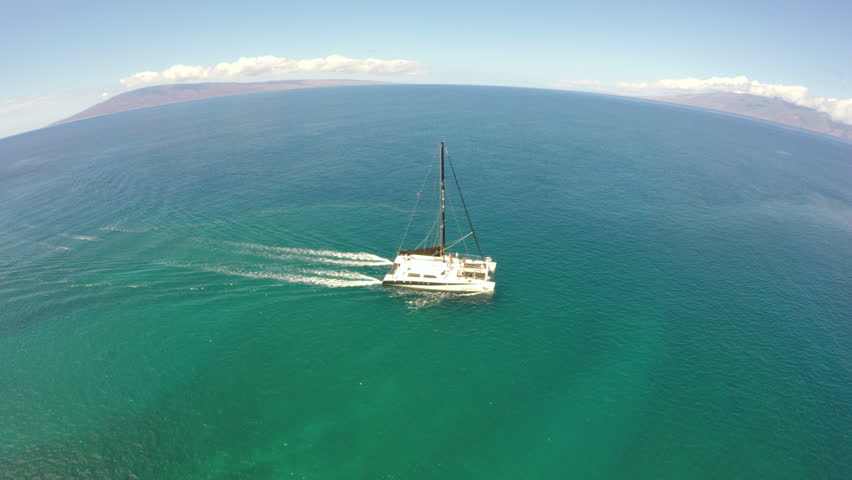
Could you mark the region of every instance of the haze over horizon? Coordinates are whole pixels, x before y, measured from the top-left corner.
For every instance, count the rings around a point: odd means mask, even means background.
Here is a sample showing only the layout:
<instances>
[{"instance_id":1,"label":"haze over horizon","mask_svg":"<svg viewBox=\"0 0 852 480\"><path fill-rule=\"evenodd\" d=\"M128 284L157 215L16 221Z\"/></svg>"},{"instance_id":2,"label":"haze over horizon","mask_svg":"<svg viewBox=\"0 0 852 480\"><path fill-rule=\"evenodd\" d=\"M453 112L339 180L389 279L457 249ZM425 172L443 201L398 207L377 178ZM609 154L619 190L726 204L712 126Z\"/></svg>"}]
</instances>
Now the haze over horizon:
<instances>
[{"instance_id":1,"label":"haze over horizon","mask_svg":"<svg viewBox=\"0 0 852 480\"><path fill-rule=\"evenodd\" d=\"M732 92L779 99L827 114L835 122L852 125L852 65L841 56L852 44L847 18L852 18L852 5L826 1L780 5L776 2L693 4L662 2L650 7L621 1L598 5L535 2L520 10L508 3L474 2L459 6L445 1L413 6L382 2L369 7L329 2L294 7L275 3L248 9L238 5L222 5L213 10L196 1L174 5L156 2L146 8L96 1L81 6L49 1L8 6L0 22L0 41L9 46L3 68L4 87L0 93L0 138L43 127L115 95L149 85L199 82L345 78L403 83L476 84L564 89L637 96L706 92Z\"/></svg>"}]
</instances>

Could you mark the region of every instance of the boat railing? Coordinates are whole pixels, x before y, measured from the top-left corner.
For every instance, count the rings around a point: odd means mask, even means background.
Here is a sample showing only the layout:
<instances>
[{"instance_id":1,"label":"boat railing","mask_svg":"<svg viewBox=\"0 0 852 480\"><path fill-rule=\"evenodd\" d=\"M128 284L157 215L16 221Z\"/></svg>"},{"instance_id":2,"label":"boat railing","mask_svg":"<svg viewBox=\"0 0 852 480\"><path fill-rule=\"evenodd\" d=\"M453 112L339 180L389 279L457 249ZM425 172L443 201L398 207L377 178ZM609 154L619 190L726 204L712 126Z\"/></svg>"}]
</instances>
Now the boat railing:
<instances>
[{"instance_id":1,"label":"boat railing","mask_svg":"<svg viewBox=\"0 0 852 480\"><path fill-rule=\"evenodd\" d=\"M479 255L471 254L466 254L462 256L459 257L465 259L466 261L483 262L481 263L489 262L493 262L493 260L489 257L484 257Z\"/></svg>"}]
</instances>

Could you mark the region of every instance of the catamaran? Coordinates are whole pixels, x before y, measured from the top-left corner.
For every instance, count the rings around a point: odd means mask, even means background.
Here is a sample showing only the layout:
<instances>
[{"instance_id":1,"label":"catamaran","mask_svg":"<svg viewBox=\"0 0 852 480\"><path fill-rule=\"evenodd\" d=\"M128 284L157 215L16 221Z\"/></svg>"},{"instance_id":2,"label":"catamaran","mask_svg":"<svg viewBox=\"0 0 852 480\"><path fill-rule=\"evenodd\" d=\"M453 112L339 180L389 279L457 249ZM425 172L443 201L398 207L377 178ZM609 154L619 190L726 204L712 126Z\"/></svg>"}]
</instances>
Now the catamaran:
<instances>
[{"instance_id":1,"label":"catamaran","mask_svg":"<svg viewBox=\"0 0 852 480\"><path fill-rule=\"evenodd\" d=\"M483 255L451 162L450 166L470 230L460 238L448 245L446 239L445 142L441 141L440 146L440 212L439 240L437 245L422 246L423 242L414 249L406 250L400 249L389 272L384 277L383 284L393 286L434 291L480 293L493 291L495 287L493 277L497 264L490 258ZM471 236L480 255L452 253L448 250ZM430 239L431 235L427 234L426 239Z\"/></svg>"}]
</instances>

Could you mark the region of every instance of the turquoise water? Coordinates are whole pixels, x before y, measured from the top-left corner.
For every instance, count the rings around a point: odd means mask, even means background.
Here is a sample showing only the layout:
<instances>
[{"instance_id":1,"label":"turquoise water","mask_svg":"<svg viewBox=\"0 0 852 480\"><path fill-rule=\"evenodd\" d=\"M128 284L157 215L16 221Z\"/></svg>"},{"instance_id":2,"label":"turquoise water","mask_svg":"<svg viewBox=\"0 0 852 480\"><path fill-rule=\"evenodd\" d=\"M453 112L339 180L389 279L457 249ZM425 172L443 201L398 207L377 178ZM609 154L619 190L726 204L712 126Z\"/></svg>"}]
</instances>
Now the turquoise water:
<instances>
[{"instance_id":1,"label":"turquoise water","mask_svg":"<svg viewBox=\"0 0 852 480\"><path fill-rule=\"evenodd\" d=\"M97 118L0 140L0 478L395 478L399 479L640 478L851 478L852 470L852 148L848 143L747 119L634 100L552 91L479 87L382 86L275 92L158 107ZM498 261L496 292L490 296L463 297L399 292L375 284L388 269L427 165L446 139L486 255Z\"/></svg>"}]
</instances>

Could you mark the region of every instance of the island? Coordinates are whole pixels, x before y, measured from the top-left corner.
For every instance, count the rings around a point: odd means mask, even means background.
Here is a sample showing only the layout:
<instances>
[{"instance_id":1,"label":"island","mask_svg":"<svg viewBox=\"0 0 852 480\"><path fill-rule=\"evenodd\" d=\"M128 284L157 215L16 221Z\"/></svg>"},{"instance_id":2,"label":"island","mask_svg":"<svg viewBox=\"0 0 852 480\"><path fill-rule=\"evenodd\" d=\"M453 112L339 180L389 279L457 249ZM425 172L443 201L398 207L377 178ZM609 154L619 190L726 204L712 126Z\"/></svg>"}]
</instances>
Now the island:
<instances>
[{"instance_id":1,"label":"island","mask_svg":"<svg viewBox=\"0 0 852 480\"><path fill-rule=\"evenodd\" d=\"M838 137L848 140L852 140L852 126L834 121L828 114L809 108L798 106L778 98L763 97L745 94L717 92L653 97L636 97L646 100L689 106L735 114L759 119Z\"/></svg>"},{"instance_id":2,"label":"island","mask_svg":"<svg viewBox=\"0 0 852 480\"><path fill-rule=\"evenodd\" d=\"M389 82L367 81L343 79L339 80L291 80L244 83L235 82L219 83L168 84L141 88L117 95L74 115L53 123L49 126L57 125L97 116L160 105L218 97L284 90L348 86L393 85ZM634 98L700 108L755 118L846 139L852 141L852 126L832 120L828 114L809 108L798 106L778 98L763 97L746 94L715 92L651 97L643 96Z\"/></svg>"},{"instance_id":3,"label":"island","mask_svg":"<svg viewBox=\"0 0 852 480\"><path fill-rule=\"evenodd\" d=\"M392 83L386 82L351 80L286 80L278 81L243 83L234 82L226 83L204 83L159 85L141 88L117 95L76 114L48 125L52 126L98 116L160 105L218 97L284 90L348 86L388 85Z\"/></svg>"}]
</instances>

